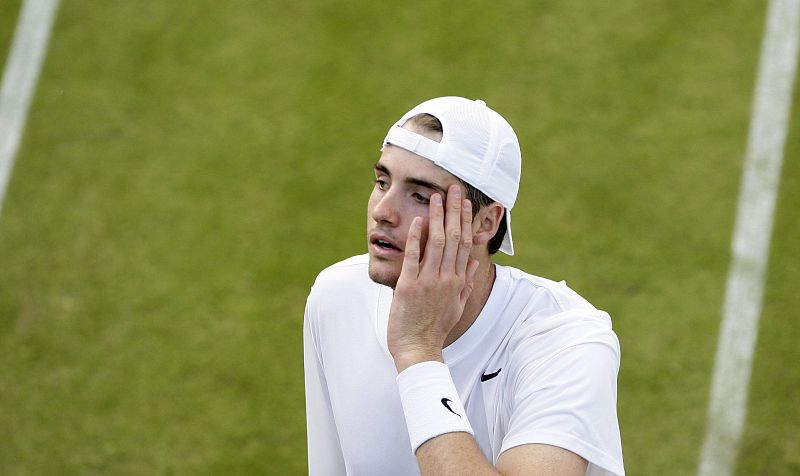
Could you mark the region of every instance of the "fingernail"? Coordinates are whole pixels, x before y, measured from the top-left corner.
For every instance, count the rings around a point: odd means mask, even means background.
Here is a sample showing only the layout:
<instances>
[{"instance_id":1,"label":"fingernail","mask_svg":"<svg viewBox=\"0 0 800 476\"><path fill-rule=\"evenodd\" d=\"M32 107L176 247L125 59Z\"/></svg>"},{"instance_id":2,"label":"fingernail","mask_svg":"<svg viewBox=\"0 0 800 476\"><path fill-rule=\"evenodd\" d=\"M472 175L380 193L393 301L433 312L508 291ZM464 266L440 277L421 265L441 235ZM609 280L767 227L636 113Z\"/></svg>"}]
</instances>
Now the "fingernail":
<instances>
[{"instance_id":1,"label":"fingernail","mask_svg":"<svg viewBox=\"0 0 800 476\"><path fill-rule=\"evenodd\" d=\"M440 205L442 202L441 196L437 193L432 195L431 199L434 204Z\"/></svg>"},{"instance_id":2,"label":"fingernail","mask_svg":"<svg viewBox=\"0 0 800 476\"><path fill-rule=\"evenodd\" d=\"M453 194L455 198L459 198L460 200L461 192L460 187L456 185L452 191Z\"/></svg>"}]
</instances>

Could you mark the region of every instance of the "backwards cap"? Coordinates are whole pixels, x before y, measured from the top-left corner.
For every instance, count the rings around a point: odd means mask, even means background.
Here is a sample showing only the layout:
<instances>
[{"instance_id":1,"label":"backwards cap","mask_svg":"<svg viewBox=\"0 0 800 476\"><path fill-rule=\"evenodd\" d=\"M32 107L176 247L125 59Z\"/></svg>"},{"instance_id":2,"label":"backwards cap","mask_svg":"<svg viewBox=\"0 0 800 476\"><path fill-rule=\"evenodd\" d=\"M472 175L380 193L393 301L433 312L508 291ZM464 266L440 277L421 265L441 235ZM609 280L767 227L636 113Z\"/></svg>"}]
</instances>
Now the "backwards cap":
<instances>
[{"instance_id":1,"label":"backwards cap","mask_svg":"<svg viewBox=\"0 0 800 476\"><path fill-rule=\"evenodd\" d=\"M471 100L460 97L441 97L426 101L409 111L389 129L383 145L391 144L426 158L482 192L505 207L507 230L500 250L509 255L514 254L511 230L511 211L517 198L521 171L521 154L518 139L510 124L481 100ZM435 141L402 127L411 117L423 113L432 115L441 122L443 130L441 142Z\"/></svg>"}]
</instances>

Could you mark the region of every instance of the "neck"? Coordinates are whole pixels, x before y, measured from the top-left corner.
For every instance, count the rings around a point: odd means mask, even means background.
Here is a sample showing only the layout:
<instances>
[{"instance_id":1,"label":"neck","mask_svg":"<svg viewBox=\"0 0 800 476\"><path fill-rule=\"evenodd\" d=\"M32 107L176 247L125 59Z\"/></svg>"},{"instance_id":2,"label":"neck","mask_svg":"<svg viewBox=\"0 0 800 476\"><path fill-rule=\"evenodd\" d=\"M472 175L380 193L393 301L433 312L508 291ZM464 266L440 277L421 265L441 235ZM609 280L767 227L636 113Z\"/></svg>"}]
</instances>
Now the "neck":
<instances>
[{"instance_id":1,"label":"neck","mask_svg":"<svg viewBox=\"0 0 800 476\"><path fill-rule=\"evenodd\" d=\"M488 256L487 259L481 261L475 275L473 290L466 302L464 310L461 317L458 322L451 331L444 343L445 347L453 343L465 333L475 321L485 305L491 292L496 276L495 265Z\"/></svg>"}]
</instances>

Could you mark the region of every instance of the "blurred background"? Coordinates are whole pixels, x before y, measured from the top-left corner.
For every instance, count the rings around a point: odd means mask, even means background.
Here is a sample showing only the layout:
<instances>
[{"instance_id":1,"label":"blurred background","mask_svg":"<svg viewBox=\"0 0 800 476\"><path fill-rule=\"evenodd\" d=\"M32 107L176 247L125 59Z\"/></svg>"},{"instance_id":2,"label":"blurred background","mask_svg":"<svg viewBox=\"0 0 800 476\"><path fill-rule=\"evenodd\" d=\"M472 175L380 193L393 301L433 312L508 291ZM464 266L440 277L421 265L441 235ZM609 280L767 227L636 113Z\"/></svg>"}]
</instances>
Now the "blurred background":
<instances>
[{"instance_id":1,"label":"blurred background","mask_svg":"<svg viewBox=\"0 0 800 476\"><path fill-rule=\"evenodd\" d=\"M389 124L420 101L443 94L482 98L515 126L523 151L523 185L514 211L515 255L498 261L568 284L612 316L622 347L618 410L628 475L694 475L702 446L737 200L766 8L766 1L624 0L598 2L540 0L367 2L363 1L62 0L0 218L0 474L303 474L307 471L301 334L305 297L318 271L339 260L365 251L366 204L382 139ZM800 328L796 325L800 303L800 211L800 96L795 92L745 429L737 470L738 475L800 475ZM0 0L0 65L6 59L22 1Z\"/></svg>"}]
</instances>

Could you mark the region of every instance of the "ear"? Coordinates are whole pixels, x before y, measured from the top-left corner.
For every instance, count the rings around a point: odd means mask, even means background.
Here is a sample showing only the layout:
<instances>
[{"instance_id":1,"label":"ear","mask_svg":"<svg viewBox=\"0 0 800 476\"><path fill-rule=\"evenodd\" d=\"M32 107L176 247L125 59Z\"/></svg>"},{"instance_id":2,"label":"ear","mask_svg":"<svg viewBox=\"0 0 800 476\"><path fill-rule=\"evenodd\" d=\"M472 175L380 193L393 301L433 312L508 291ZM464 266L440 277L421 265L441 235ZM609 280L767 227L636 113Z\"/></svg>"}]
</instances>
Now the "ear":
<instances>
[{"instance_id":1,"label":"ear","mask_svg":"<svg viewBox=\"0 0 800 476\"><path fill-rule=\"evenodd\" d=\"M506 209L498 202L494 202L480 209L473 221L473 244L477 246L485 245L496 235Z\"/></svg>"}]
</instances>

